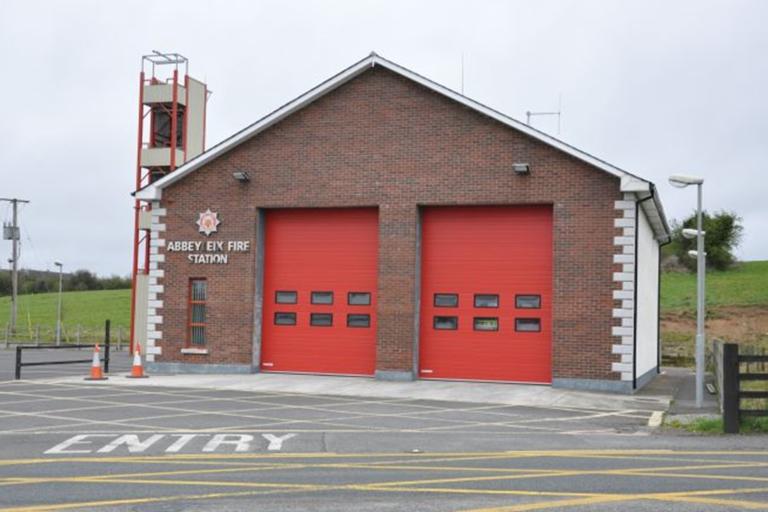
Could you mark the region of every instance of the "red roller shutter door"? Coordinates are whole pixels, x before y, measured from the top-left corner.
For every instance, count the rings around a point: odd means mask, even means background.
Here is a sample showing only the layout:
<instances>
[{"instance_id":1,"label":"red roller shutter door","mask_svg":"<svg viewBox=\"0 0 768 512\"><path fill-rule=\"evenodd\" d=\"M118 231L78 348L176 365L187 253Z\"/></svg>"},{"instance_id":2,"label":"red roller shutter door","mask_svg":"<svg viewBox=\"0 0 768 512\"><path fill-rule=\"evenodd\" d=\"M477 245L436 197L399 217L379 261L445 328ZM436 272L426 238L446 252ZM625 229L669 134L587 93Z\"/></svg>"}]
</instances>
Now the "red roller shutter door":
<instances>
[{"instance_id":1,"label":"red roller shutter door","mask_svg":"<svg viewBox=\"0 0 768 512\"><path fill-rule=\"evenodd\" d=\"M424 209L422 219L422 279L420 337L420 378L430 378L551 383L552 307L552 207L539 205L504 207L440 207Z\"/></svg>"},{"instance_id":2,"label":"red roller shutter door","mask_svg":"<svg viewBox=\"0 0 768 512\"><path fill-rule=\"evenodd\" d=\"M364 375L372 375L375 369L376 321L375 315L377 276L378 221L376 209L289 209L268 211L266 215L262 344L261 367L263 371L274 371Z\"/></svg>"}]
</instances>

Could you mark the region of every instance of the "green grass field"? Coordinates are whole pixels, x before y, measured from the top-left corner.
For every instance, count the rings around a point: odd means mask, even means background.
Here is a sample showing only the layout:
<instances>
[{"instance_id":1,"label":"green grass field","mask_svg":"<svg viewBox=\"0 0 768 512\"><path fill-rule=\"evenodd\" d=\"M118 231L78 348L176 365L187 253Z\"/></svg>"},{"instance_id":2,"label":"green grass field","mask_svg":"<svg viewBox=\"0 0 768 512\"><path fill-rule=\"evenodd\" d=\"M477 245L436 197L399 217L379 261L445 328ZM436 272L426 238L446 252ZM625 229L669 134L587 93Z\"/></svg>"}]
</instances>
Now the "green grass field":
<instances>
[{"instance_id":1,"label":"green grass field","mask_svg":"<svg viewBox=\"0 0 768 512\"><path fill-rule=\"evenodd\" d=\"M768 305L768 261L753 261L742 263L732 270L707 272L706 285L707 304L713 306L733 306ZM694 309L696 304L696 273L665 272L662 277L661 303L662 313L677 310Z\"/></svg>"},{"instance_id":2,"label":"green grass field","mask_svg":"<svg viewBox=\"0 0 768 512\"><path fill-rule=\"evenodd\" d=\"M62 322L66 330L74 330L78 324L87 330L103 330L105 320L110 319L113 327L128 327L130 314L130 289L116 290L80 291L63 293ZM58 293L47 293L43 294L28 294L19 296L18 315L17 325L20 332L30 331L37 325L48 327L56 326L56 318ZM0 326L4 327L9 320L10 308L10 297L0 297Z\"/></svg>"}]
</instances>

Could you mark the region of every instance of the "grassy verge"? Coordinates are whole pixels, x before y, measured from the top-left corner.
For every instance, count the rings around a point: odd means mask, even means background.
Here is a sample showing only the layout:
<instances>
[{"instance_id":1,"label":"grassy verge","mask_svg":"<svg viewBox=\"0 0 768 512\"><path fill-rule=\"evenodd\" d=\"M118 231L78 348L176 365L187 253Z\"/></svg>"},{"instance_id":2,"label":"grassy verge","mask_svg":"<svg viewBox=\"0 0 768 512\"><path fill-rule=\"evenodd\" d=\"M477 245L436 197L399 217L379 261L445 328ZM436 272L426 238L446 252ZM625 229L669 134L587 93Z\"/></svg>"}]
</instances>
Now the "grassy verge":
<instances>
[{"instance_id":1,"label":"grassy verge","mask_svg":"<svg viewBox=\"0 0 768 512\"><path fill-rule=\"evenodd\" d=\"M698 418L689 422L682 422L678 420L671 420L664 425L671 428L679 429L694 433L714 435L723 433L723 419L719 418ZM757 418L745 418L741 423L741 433L749 434L764 433L768 433L768 417L761 417Z\"/></svg>"},{"instance_id":2,"label":"grassy verge","mask_svg":"<svg viewBox=\"0 0 768 512\"><path fill-rule=\"evenodd\" d=\"M66 330L74 330L78 325L85 329L103 329L104 321L110 319L113 327L125 327L129 326L130 304L130 290L108 290L65 292L62 298L62 322ZM33 329L37 326L53 327L56 323L58 293L20 295L18 299L18 316L17 324L19 331L24 332ZM0 297L0 328L4 328L9 319L10 307L10 297Z\"/></svg>"}]
</instances>

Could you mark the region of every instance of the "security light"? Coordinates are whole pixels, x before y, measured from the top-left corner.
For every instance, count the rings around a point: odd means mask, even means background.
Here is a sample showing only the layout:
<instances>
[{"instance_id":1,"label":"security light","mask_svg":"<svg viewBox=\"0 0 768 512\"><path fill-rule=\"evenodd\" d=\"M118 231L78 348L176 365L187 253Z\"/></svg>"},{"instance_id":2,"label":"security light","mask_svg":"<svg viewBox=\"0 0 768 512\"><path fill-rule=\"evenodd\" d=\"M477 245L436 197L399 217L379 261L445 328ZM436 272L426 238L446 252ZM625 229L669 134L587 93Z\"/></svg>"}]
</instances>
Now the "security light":
<instances>
[{"instance_id":1,"label":"security light","mask_svg":"<svg viewBox=\"0 0 768 512\"><path fill-rule=\"evenodd\" d=\"M241 183L245 183L249 181L250 181L250 177L248 173L245 171L236 171L234 172L233 173L233 177L238 181Z\"/></svg>"},{"instance_id":2,"label":"security light","mask_svg":"<svg viewBox=\"0 0 768 512\"><path fill-rule=\"evenodd\" d=\"M530 164L526 163L513 163L513 169L516 174L529 174L530 172Z\"/></svg>"},{"instance_id":3,"label":"security light","mask_svg":"<svg viewBox=\"0 0 768 512\"><path fill-rule=\"evenodd\" d=\"M696 177L692 176L682 175L673 175L669 177L669 183L674 186L679 188L683 188L692 185L700 185L704 182L703 178Z\"/></svg>"},{"instance_id":4,"label":"security light","mask_svg":"<svg viewBox=\"0 0 768 512\"><path fill-rule=\"evenodd\" d=\"M697 229L687 229L687 228L682 230L682 236L687 239L693 239L697 237L699 232ZM701 231L702 236L706 234L703 230L702 233Z\"/></svg>"},{"instance_id":5,"label":"security light","mask_svg":"<svg viewBox=\"0 0 768 512\"><path fill-rule=\"evenodd\" d=\"M698 258L698 251L694 250L690 250L686 253L692 258ZM706 258L707 253L705 251L704 253L703 253Z\"/></svg>"},{"instance_id":6,"label":"security light","mask_svg":"<svg viewBox=\"0 0 768 512\"><path fill-rule=\"evenodd\" d=\"M56 261L55 263L54 261L54 265L58 267L62 267L64 265L60 262Z\"/></svg>"}]
</instances>

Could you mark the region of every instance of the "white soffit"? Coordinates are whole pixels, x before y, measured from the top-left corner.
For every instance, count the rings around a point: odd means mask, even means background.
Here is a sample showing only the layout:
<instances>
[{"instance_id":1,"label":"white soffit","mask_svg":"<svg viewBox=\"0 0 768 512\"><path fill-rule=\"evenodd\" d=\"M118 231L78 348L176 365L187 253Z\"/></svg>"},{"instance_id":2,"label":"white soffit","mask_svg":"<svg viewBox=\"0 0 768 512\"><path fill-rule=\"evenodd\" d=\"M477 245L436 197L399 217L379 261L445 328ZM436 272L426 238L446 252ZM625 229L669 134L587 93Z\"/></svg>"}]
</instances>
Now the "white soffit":
<instances>
[{"instance_id":1,"label":"white soffit","mask_svg":"<svg viewBox=\"0 0 768 512\"><path fill-rule=\"evenodd\" d=\"M349 81L372 67L380 66L411 80L437 93L447 97L491 118L621 179L621 192L650 192L652 184L646 180L616 167L532 127L462 95L382 57L372 52L368 57L361 60L322 83L214 146L169 174L135 193L136 198L147 201L158 200L162 197L162 189L182 179L188 174L198 169L207 163L260 133L288 116ZM662 234L668 234L662 212L655 212L661 222Z\"/></svg>"}]
</instances>

